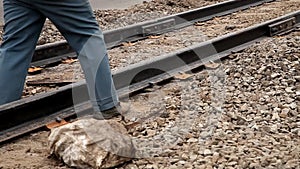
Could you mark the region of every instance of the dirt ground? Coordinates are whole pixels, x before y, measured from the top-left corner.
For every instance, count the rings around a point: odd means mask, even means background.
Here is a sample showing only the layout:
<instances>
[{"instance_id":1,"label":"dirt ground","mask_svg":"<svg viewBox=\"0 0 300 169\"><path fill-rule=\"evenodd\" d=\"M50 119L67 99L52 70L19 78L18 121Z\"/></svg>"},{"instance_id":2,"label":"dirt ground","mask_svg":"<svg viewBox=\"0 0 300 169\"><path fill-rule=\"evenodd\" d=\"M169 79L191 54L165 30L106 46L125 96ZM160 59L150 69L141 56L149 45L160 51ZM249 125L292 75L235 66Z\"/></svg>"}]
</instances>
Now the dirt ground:
<instances>
[{"instance_id":1,"label":"dirt ground","mask_svg":"<svg viewBox=\"0 0 300 169\"><path fill-rule=\"evenodd\" d=\"M38 169L39 168L43 169L52 168L68 168L63 166L59 161L54 159L49 155L48 146L46 138L48 137L49 132L44 131L44 132L35 133L13 142L8 145L2 146L0 150L1 155L0 162L0 168L12 169L23 168L34 168Z\"/></svg>"},{"instance_id":2,"label":"dirt ground","mask_svg":"<svg viewBox=\"0 0 300 169\"><path fill-rule=\"evenodd\" d=\"M164 100L165 109L168 115L166 118L157 118L150 122L129 131L135 138L152 135L176 121L182 112L197 112L197 114L192 114L198 117L192 126L196 127L196 131L182 137L182 142L158 157L146 159L136 159L118 168L231 168L299 168L300 164L300 141L300 102L299 65L300 59L299 48L300 36L299 31L286 36L271 38L255 45L245 51L232 55L230 60L224 62L227 77L226 96L224 103L224 112L216 125L216 132L206 141L202 144L198 144L198 140L205 130L199 132L199 128L203 129L208 114L204 113L211 109L211 102L209 98L210 88L209 78L207 72L201 72L192 76L192 80L185 82L177 81L164 87L153 89L144 94L131 98L134 104L143 107L156 96ZM154 39L150 39L110 50L112 68L116 68L137 62L151 56L154 52L158 55L185 47L203 40L241 29L248 26L300 9L300 2L296 0L282 0L259 7L201 23L196 27L184 29L182 33L170 33ZM49 155L49 151L47 143L48 130L28 135L13 142L0 147L0 169L24 168L51 168L64 169L68 167L54 157ZM194 8L197 1L169 1L156 1L159 5L173 12ZM101 21L105 25L115 21L123 12L130 16L131 11L138 11L141 6L149 10L154 10L145 3L128 10L100 11L101 15L109 16ZM177 106L182 104L182 94L178 94L182 86L193 86L200 89L184 98L195 107L179 108ZM56 80L77 80L82 79L82 75L74 75L74 69L79 71L79 65L75 63L69 73L55 74ZM27 86L23 95L31 95L48 89ZM69 64L65 64L59 68L55 67L47 69L42 78L46 76L70 66ZM143 57L139 58L133 52L141 49L141 45L146 42L149 47L138 53ZM62 39L59 35L49 39L40 42L41 44ZM207 37L197 36L193 39L200 29ZM175 5L185 7L174 11L170 10ZM120 25L114 24L107 26L107 29L119 26L123 24L118 21ZM34 76L29 76L27 80L36 80L41 78ZM201 5L214 3L217 1L207 1ZM129 24L137 21L134 19L125 23ZM194 34L186 35L194 29ZM255 58L252 63L250 57ZM110 17L111 13L117 14ZM131 59L125 58L132 55ZM265 68L255 74L261 68ZM163 96L157 94L163 92ZM200 100L194 99L200 96ZM191 41L184 40L182 39L191 39ZM179 34L180 38L174 36Z\"/></svg>"}]
</instances>

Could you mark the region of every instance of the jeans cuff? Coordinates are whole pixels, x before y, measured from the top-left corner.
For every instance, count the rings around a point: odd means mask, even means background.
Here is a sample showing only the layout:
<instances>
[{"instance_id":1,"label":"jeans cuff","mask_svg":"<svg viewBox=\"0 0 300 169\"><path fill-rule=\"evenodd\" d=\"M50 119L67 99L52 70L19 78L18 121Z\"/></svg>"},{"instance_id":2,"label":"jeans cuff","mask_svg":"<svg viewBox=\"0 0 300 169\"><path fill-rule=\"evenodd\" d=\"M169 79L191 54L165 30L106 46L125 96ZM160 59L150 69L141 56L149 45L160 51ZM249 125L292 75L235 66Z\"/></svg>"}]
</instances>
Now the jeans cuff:
<instances>
[{"instance_id":1,"label":"jeans cuff","mask_svg":"<svg viewBox=\"0 0 300 169\"><path fill-rule=\"evenodd\" d=\"M94 102L92 102L93 106L93 107L96 112L103 111L110 109L116 106L116 104L117 106L119 102L118 97L114 96L100 100L98 100Z\"/></svg>"}]
</instances>

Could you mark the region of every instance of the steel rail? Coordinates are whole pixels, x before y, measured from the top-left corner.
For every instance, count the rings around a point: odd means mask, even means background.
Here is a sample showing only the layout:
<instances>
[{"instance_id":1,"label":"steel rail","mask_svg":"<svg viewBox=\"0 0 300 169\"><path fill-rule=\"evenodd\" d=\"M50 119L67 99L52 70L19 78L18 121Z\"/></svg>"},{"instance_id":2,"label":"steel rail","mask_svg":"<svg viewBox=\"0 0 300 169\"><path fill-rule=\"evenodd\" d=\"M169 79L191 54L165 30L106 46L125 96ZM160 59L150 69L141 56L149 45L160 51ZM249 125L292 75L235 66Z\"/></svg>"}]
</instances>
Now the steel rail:
<instances>
[{"instance_id":1,"label":"steel rail","mask_svg":"<svg viewBox=\"0 0 300 169\"><path fill-rule=\"evenodd\" d=\"M104 31L104 37L106 44L108 48L112 48L117 46L124 42L133 41L144 39L149 35L165 33L176 29L180 29L191 25L195 23L195 22L208 20L214 17L221 16L232 13L237 11L246 9L251 7L256 6L269 2L276 1L274 0L232 0L212 5L168 16L144 22L139 23L114 30ZM65 40L60 42L45 44L37 47L32 60L32 66L42 66L61 61L62 58L67 57L76 57L76 55L72 49Z\"/></svg>"},{"instance_id":2,"label":"steel rail","mask_svg":"<svg viewBox=\"0 0 300 169\"><path fill-rule=\"evenodd\" d=\"M224 58L231 53L244 49L250 45L265 38L290 31L299 26L300 20L300 10L289 14L236 32L209 40L190 47L179 50L175 52L144 61L118 70L113 73L113 77L118 93L121 97L125 97L132 93L148 87L154 84L170 78L174 75L180 72L189 71L202 66L209 61ZM16 137L42 127L46 124L58 118L62 118L77 117L91 111L91 105L89 104L86 86L84 80L77 83L65 86L55 91L26 98L0 106L0 143L2 143Z\"/></svg>"}]
</instances>

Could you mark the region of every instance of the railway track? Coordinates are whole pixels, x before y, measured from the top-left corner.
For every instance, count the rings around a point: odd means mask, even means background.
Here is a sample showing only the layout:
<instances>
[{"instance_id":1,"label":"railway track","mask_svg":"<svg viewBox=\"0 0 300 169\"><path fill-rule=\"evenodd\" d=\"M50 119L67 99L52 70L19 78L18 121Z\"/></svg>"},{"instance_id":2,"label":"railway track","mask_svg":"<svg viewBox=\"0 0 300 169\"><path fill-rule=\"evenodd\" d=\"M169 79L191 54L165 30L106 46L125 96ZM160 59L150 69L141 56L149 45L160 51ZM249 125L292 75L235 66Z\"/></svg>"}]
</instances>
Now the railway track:
<instances>
[{"instance_id":1,"label":"railway track","mask_svg":"<svg viewBox=\"0 0 300 169\"><path fill-rule=\"evenodd\" d=\"M163 118L159 115L128 130L133 139L144 138L156 138L167 130L178 128L188 130L188 135L182 134L172 130L171 136L178 136L180 144L173 146L166 146L166 153L162 153L157 157L148 159L135 159L131 162L117 168L241 168L296 168L300 165L299 156L299 138L300 134L299 125L299 69L299 27L298 18L299 2L292 0L277 1L209 20L177 31L164 34L155 39L148 39L132 43L133 46L120 46L109 51L111 55L111 65L116 70L113 75L129 67L120 69L119 60L113 60L118 56L122 58L133 58L137 56L134 52L142 47L142 58L157 57L158 54L173 51L180 54L188 49L177 50L185 44L178 47L176 43L165 42L161 43L160 50L153 52L151 47L144 51L143 46L168 38L173 38L177 33L182 41L196 35L198 31L182 37L180 35L192 30L210 30L203 33L212 39L201 44L212 44L215 40L227 37L226 33L237 31L227 36L240 33L258 26L247 27L258 23L267 21L267 26L252 32L250 36L265 33L252 41L246 36L235 36L239 39L247 38L249 42L223 51L216 48L202 48L203 50L210 49L212 55L201 59L198 55L199 61L188 65L180 58L175 60L178 65L184 65L183 68L165 72L165 66L158 69L149 68L159 74L150 80L141 81L137 80L143 73L132 75L134 78L124 83L133 85L118 90L119 94L128 97L128 93L137 91L137 95L130 97L130 102L134 105L140 106L143 118L157 110L160 104L163 108ZM60 109L56 112L54 106L69 100L63 100L53 103L51 99L44 101L40 93L33 97L37 102L28 107L20 104L16 111L8 110L12 113L19 111L16 116L20 123L16 123L4 130L0 129L0 133L10 137L0 142L0 168L68 168L57 159L49 156L47 144L48 129L44 129L45 124L53 121L68 120L90 112L90 106L86 101L84 82L82 80L77 91L70 90L71 95L60 93L61 98L67 96L72 99L71 104L78 103L78 105ZM221 113L214 114L214 102L214 86L211 78L217 76L216 86L220 80L218 69L209 69L205 63L211 59L222 59L221 72L226 74L226 87L219 94L224 98L219 101L223 104ZM51 77L58 77L54 70L59 71L68 68L78 70L77 63L44 68L41 74L29 76L30 83L46 78L46 83L48 73L54 73ZM277 17L274 22L283 25L290 23L291 29L284 29L283 35L275 33L271 38L269 19L283 15L296 10L294 17L286 15L285 23L280 23ZM28 121L22 119L26 113L39 112L46 110L49 102L53 109L48 112L42 113ZM210 129L206 126L214 115L220 118L209 128L214 128L213 133L206 138L203 143L202 136ZM192 74L182 74L190 76L186 79L178 79L183 72L192 69ZM39 90L41 86L27 86L24 91ZM219 28L228 25L237 27L229 30ZM127 60L125 66L142 60L138 59L133 61ZM196 44L188 48L199 46L198 37L197 42L192 40L190 44ZM73 100L76 91L80 93L83 96ZM132 68L144 65L147 61L130 66ZM15 118L11 115L11 119L0 121L6 123ZM248 18L253 21L242 26ZM156 85L157 82L163 81L167 79L166 83ZM212 31L211 27L221 29L216 32ZM271 10L270 15L260 16ZM50 94L53 99L59 99L59 95L54 97ZM139 121L140 115L133 115ZM198 53L190 56L195 59ZM126 52L122 54L123 50L128 50L133 52ZM51 87L45 91L57 89ZM2 111L7 109L0 108L0 115ZM223 44L230 43L226 39ZM28 111L21 115L20 111ZM296 24L291 24L295 18ZM184 122L182 128L179 122ZM222 47L221 43L215 43ZM280 5L286 1L285 5ZM163 56L159 56L155 61ZM27 99L28 104L31 99ZM126 119L131 119L129 115ZM290 4L294 1L295 5Z\"/></svg>"},{"instance_id":2,"label":"railway track","mask_svg":"<svg viewBox=\"0 0 300 169\"><path fill-rule=\"evenodd\" d=\"M84 81L63 87L56 91L27 98L2 106L0 115L3 123L0 126L0 141L4 142L18 136L40 128L45 124L56 119L66 118L74 116L78 112L74 112L74 108L69 107L74 105L72 95L77 92L81 93L81 97L76 101L80 105L78 109L82 112L87 112L91 111L90 105L86 102L88 99ZM194 24L195 22L208 20L214 17L224 15L268 2L274 1L272 0L235 1L233 0L181 13L129 26L119 29L104 32L105 39L108 47L112 48L117 46L124 41L134 41L143 39L150 35L160 34L177 29L180 29ZM114 73L114 80L121 96L125 96L131 93L152 85L161 80L169 78L178 71L173 69L180 66L183 62L180 61L179 65L174 64L175 67L166 67L161 70L167 59L160 60L159 58L148 62L155 62L155 64L149 64L148 67L153 67L150 69L146 68L148 63L144 63L140 66L129 67ZM38 46L32 61L32 66L38 66L45 65L60 61L64 57L76 56L65 41L56 43ZM187 64L194 62L196 58L185 58L191 53L188 49L180 52L181 58ZM178 53L174 53L167 56L173 59L173 63L178 62L178 58L173 57ZM194 50L200 50L204 48L208 49L210 47L204 46ZM157 75L161 75L158 79L153 77ZM133 81L127 81L126 76ZM218 51L210 51L216 54ZM50 109L45 104L53 108ZM135 74L136 70L139 74ZM129 90L127 86L131 86ZM12 121L8 119L16 119ZM166 72L171 73L166 75ZM7 123L8 120L12 122ZM179 71L185 71L184 69Z\"/></svg>"},{"instance_id":3,"label":"railway track","mask_svg":"<svg viewBox=\"0 0 300 169\"><path fill-rule=\"evenodd\" d=\"M204 21L211 19L215 17L222 16L235 12L246 9L266 3L276 1L274 0L249 0L245 1L235 0L230 0L224 2L188 11L157 19L139 23L121 28L107 31L104 31L104 37L108 48L113 48L119 45L124 42L136 41L139 40L144 39L151 35L155 35L164 33L190 26L197 22ZM60 62L62 58L72 57L76 57L76 55L66 41L59 42L42 45L37 47L32 60L32 66L42 66L58 62Z\"/></svg>"},{"instance_id":4,"label":"railway track","mask_svg":"<svg viewBox=\"0 0 300 169\"><path fill-rule=\"evenodd\" d=\"M113 73L114 82L120 96L125 98L129 94L150 87L155 84L170 78L179 73L189 71L202 66L207 62L224 58L229 54L243 49L257 41L261 40L268 37L291 31L299 25L300 19L300 10L282 17L274 19L246 29L210 40L181 50L149 60L120 69ZM48 123L57 120L71 118L82 115L91 111L91 106L88 102L88 98L85 85L83 81L65 86L56 91L38 95L7 104L0 107L0 117L1 121L0 126L0 141L3 143L9 140L45 126ZM75 99L75 104L73 96L77 94L81 95Z\"/></svg>"}]
</instances>

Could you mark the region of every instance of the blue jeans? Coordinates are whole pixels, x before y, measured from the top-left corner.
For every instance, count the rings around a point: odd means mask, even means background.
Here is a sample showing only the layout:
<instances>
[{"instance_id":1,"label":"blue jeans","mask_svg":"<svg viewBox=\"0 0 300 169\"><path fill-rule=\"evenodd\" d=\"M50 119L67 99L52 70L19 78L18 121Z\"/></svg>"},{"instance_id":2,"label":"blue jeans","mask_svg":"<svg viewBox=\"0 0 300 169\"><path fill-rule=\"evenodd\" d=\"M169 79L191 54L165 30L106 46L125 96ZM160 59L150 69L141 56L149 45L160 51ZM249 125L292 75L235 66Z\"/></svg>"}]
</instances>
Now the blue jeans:
<instances>
[{"instance_id":1,"label":"blue jeans","mask_svg":"<svg viewBox=\"0 0 300 169\"><path fill-rule=\"evenodd\" d=\"M52 21L78 55L79 60L84 72L91 101L96 111L101 111L112 108L117 104L118 100L115 88L112 80L106 48L102 33L94 16L88 0L3 0L5 25L4 30L3 42L0 49L0 105L20 99L22 94L27 73L35 48L37 42L46 18Z\"/></svg>"}]
</instances>

